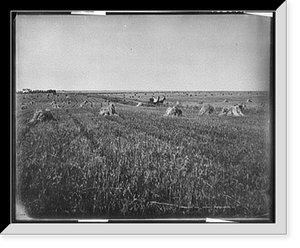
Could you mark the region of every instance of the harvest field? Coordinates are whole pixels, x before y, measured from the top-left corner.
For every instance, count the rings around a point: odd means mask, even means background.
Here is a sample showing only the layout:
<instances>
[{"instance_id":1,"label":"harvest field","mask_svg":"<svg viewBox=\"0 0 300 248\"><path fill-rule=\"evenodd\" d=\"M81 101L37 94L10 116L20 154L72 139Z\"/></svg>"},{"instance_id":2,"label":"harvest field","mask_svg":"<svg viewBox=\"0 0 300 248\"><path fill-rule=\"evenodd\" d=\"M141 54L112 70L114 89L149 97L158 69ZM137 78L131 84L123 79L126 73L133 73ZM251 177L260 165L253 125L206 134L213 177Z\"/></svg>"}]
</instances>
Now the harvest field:
<instances>
[{"instance_id":1,"label":"harvest field","mask_svg":"<svg viewBox=\"0 0 300 248\"><path fill-rule=\"evenodd\" d=\"M272 177L269 96L267 92L85 92L65 92L54 95L42 93L28 94L16 94L16 201L24 207L29 217L38 219L49 218L201 218L207 217L254 218L269 218L272 214L273 181ZM31 124L29 122L35 110L49 108L56 120ZM245 102L244 116L218 116L222 108ZM99 116L100 108L107 105L108 101L114 102L118 116ZM178 100L183 113L181 117L164 116L167 108L174 105ZM213 114L200 116L198 113L202 105L210 103L216 109ZM148 104L151 96L166 96L166 101L160 106ZM51 103L55 100L60 107L52 110ZM88 101L86 105L79 107L84 101ZM141 101L144 105L135 107Z\"/></svg>"}]
</instances>

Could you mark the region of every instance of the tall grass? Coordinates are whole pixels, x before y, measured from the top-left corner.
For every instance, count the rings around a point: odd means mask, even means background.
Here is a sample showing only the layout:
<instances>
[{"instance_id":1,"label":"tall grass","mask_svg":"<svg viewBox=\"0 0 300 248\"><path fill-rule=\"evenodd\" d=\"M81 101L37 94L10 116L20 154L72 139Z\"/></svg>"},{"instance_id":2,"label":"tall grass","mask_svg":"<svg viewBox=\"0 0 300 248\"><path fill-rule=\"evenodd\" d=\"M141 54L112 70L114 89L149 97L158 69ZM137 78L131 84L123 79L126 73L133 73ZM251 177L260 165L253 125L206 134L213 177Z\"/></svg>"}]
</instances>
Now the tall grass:
<instances>
[{"instance_id":1,"label":"tall grass","mask_svg":"<svg viewBox=\"0 0 300 248\"><path fill-rule=\"evenodd\" d=\"M18 196L30 215L37 218L86 218L90 217L121 218L184 217L256 217L269 215L271 206L270 189L271 172L270 155L267 139L268 129L265 124L266 116L262 113L253 117L230 118L215 116L199 117L191 115L183 118L174 118L162 117L159 111L145 112L128 107L120 110L121 117L99 117L92 111L61 111L59 122L52 121L29 127L21 121L17 131L17 186Z\"/></svg>"}]
</instances>

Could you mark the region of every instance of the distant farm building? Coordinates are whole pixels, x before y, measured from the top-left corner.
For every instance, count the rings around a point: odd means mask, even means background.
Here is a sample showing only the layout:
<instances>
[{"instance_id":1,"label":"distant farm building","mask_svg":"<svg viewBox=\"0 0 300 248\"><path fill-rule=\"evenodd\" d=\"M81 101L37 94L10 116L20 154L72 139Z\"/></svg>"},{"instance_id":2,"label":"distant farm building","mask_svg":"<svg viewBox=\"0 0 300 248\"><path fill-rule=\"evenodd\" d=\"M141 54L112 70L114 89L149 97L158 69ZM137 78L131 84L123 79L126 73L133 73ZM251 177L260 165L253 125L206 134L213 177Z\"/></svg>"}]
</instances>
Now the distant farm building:
<instances>
[{"instance_id":1,"label":"distant farm building","mask_svg":"<svg viewBox=\"0 0 300 248\"><path fill-rule=\"evenodd\" d=\"M31 93L32 90L30 89L22 89L22 93L24 94L29 93Z\"/></svg>"}]
</instances>

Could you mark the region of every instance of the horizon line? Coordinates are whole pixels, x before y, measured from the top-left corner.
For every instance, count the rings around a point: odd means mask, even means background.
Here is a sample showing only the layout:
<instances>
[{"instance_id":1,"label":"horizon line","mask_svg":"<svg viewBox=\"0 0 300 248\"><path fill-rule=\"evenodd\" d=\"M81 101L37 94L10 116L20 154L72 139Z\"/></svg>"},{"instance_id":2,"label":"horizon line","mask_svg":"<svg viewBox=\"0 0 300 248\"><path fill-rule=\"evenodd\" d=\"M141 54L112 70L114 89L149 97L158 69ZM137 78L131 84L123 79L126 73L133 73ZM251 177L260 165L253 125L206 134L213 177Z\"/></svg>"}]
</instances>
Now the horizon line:
<instances>
[{"instance_id":1,"label":"horizon line","mask_svg":"<svg viewBox=\"0 0 300 248\"><path fill-rule=\"evenodd\" d=\"M58 92L101 92L143 92L141 93L148 92L267 92L270 90L81 90L61 89L56 89L51 88L47 89L30 89L30 90L34 91L39 90L44 91L51 90L55 90ZM19 90L16 90L16 92L19 92L23 90L23 89ZM30 88L23 88L25 89L29 89Z\"/></svg>"}]
</instances>

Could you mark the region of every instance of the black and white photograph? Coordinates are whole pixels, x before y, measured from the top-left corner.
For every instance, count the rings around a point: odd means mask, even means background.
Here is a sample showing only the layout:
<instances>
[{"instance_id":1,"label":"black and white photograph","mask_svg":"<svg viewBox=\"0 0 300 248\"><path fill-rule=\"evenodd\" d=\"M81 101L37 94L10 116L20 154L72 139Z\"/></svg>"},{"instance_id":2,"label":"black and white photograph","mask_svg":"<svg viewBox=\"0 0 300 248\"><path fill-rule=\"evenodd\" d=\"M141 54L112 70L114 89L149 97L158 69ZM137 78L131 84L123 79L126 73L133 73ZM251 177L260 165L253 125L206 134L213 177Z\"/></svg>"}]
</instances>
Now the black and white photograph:
<instances>
[{"instance_id":1,"label":"black and white photograph","mask_svg":"<svg viewBox=\"0 0 300 248\"><path fill-rule=\"evenodd\" d=\"M144 13L111 13L75 11L69 14L42 12L20 12L15 13L13 22L14 96L14 113L13 216L15 222L80 221L106 220L111 222L180 223L217 221L240 223L276 223L275 212L275 89L275 63L274 12L254 13L242 11L213 11L189 13L180 12Z\"/></svg>"}]
</instances>

